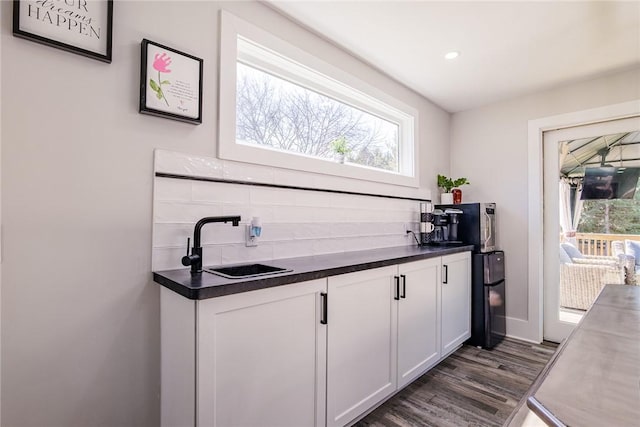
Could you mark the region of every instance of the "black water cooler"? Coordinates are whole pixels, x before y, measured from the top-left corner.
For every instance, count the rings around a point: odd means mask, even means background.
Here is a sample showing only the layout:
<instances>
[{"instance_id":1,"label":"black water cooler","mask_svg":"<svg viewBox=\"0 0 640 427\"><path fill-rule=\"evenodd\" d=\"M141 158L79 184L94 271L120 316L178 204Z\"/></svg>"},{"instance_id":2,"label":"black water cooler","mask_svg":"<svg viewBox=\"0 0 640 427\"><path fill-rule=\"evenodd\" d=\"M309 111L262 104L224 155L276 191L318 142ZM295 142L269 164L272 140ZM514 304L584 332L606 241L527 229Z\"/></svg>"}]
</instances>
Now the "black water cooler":
<instances>
[{"instance_id":1,"label":"black water cooler","mask_svg":"<svg viewBox=\"0 0 640 427\"><path fill-rule=\"evenodd\" d=\"M504 252L500 251L496 251L488 253L474 253L472 261L472 334L467 343L473 345L491 349L504 338L506 330L505 295Z\"/></svg>"}]
</instances>

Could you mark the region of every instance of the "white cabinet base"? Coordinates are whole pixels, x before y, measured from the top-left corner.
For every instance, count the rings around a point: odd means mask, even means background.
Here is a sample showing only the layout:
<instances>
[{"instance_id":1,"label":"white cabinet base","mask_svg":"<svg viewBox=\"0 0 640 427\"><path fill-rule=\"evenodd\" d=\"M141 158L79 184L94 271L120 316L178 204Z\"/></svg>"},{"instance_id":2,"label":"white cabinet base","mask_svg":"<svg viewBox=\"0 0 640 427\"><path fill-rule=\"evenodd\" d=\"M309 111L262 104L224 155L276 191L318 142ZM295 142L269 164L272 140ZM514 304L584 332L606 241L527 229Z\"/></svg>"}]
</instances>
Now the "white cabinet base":
<instances>
[{"instance_id":1,"label":"white cabinet base","mask_svg":"<svg viewBox=\"0 0 640 427\"><path fill-rule=\"evenodd\" d=\"M237 426L325 426L326 378L326 326L320 324L320 293L326 292L326 278L313 281L198 301L190 301L168 290L161 295L163 314L163 356L162 366L163 398L162 425L166 427L183 426L222 427ZM177 384L173 383L181 374L183 379ZM179 326L171 327L172 320Z\"/></svg>"},{"instance_id":2,"label":"white cabinet base","mask_svg":"<svg viewBox=\"0 0 640 427\"><path fill-rule=\"evenodd\" d=\"M188 299L164 287L161 287L161 308L161 423L163 427L178 426L193 426L195 422L195 404L196 398L195 391L196 387L195 374L196 365L195 346L196 339L195 332L195 310L196 302Z\"/></svg>"},{"instance_id":3,"label":"white cabinet base","mask_svg":"<svg viewBox=\"0 0 640 427\"><path fill-rule=\"evenodd\" d=\"M420 376L439 361L440 352L439 345L440 326L438 309L440 272L440 258L436 258L398 265L398 270L401 280L401 296L398 302L398 389L402 388Z\"/></svg>"},{"instance_id":4,"label":"white cabinet base","mask_svg":"<svg viewBox=\"0 0 640 427\"><path fill-rule=\"evenodd\" d=\"M393 266L330 277L328 285L328 341L327 426L343 426L396 391L396 343L395 338L396 320L396 305L391 303L394 291L393 277L398 268Z\"/></svg>"},{"instance_id":5,"label":"white cabinet base","mask_svg":"<svg viewBox=\"0 0 640 427\"><path fill-rule=\"evenodd\" d=\"M448 356L463 344L471 335L471 257L470 252L465 252L442 257L441 303L442 345L441 358Z\"/></svg>"}]
</instances>

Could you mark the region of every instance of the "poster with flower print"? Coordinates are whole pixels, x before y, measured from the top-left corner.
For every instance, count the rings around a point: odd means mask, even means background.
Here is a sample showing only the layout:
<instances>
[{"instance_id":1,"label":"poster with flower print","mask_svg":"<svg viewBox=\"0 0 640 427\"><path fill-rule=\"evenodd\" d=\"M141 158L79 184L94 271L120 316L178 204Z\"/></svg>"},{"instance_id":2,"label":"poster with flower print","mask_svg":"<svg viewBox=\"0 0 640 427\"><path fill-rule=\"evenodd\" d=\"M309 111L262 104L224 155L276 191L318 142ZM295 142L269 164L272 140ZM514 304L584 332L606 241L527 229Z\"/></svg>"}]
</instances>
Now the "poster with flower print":
<instances>
[{"instance_id":1,"label":"poster with flower print","mask_svg":"<svg viewBox=\"0 0 640 427\"><path fill-rule=\"evenodd\" d=\"M155 115L193 123L202 123L202 80L203 60L160 44L143 39L141 53L140 113Z\"/></svg>"}]
</instances>

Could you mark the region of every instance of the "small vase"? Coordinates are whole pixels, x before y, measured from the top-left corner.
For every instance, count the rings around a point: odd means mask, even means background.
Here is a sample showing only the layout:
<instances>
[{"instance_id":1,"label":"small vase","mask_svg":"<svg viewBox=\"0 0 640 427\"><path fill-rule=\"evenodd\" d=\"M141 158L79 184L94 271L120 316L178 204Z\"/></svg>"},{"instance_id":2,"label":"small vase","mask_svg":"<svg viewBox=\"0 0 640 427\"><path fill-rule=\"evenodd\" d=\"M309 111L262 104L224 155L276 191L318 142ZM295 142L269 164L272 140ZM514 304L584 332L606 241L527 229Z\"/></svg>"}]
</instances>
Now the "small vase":
<instances>
[{"instance_id":1,"label":"small vase","mask_svg":"<svg viewBox=\"0 0 640 427\"><path fill-rule=\"evenodd\" d=\"M451 193L442 193L441 196L441 204L453 204L453 194Z\"/></svg>"},{"instance_id":2,"label":"small vase","mask_svg":"<svg viewBox=\"0 0 640 427\"><path fill-rule=\"evenodd\" d=\"M462 202L462 192L460 189L456 188L452 190L453 200L453 204L461 204Z\"/></svg>"}]
</instances>

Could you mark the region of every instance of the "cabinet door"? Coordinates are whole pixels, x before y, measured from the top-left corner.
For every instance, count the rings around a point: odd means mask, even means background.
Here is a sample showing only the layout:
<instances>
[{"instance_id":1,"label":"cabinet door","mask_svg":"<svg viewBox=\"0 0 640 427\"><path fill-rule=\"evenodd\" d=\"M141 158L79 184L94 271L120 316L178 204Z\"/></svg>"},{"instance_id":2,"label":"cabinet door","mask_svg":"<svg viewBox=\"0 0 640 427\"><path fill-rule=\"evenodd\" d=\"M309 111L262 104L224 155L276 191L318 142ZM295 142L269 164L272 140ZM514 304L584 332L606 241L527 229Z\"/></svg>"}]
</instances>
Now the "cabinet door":
<instances>
[{"instance_id":1,"label":"cabinet door","mask_svg":"<svg viewBox=\"0 0 640 427\"><path fill-rule=\"evenodd\" d=\"M398 268L394 266L329 277L328 284L327 399L327 426L341 426L345 425L396 391L396 351L397 305L393 299L395 291L394 277Z\"/></svg>"},{"instance_id":2,"label":"cabinet door","mask_svg":"<svg viewBox=\"0 0 640 427\"><path fill-rule=\"evenodd\" d=\"M321 293L326 292L326 278L313 281L199 301L196 313L198 342L197 353L197 426L325 426L326 326L321 324Z\"/></svg>"},{"instance_id":3,"label":"cabinet door","mask_svg":"<svg viewBox=\"0 0 640 427\"><path fill-rule=\"evenodd\" d=\"M438 292L439 288L441 257L399 265L399 272L401 279L400 285L401 289L398 304L398 388L403 387L419 376L438 361L440 348L438 338L440 326L438 322Z\"/></svg>"},{"instance_id":4,"label":"cabinet door","mask_svg":"<svg viewBox=\"0 0 640 427\"><path fill-rule=\"evenodd\" d=\"M442 257L441 304L441 339L442 345L441 356L444 357L453 351L466 340L470 337L471 323L471 261L470 252L466 252Z\"/></svg>"}]
</instances>

